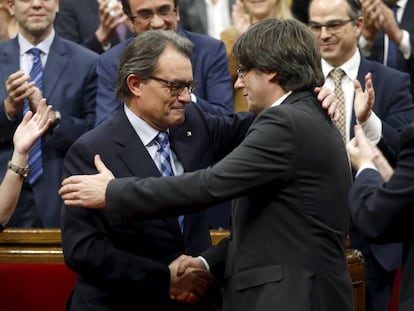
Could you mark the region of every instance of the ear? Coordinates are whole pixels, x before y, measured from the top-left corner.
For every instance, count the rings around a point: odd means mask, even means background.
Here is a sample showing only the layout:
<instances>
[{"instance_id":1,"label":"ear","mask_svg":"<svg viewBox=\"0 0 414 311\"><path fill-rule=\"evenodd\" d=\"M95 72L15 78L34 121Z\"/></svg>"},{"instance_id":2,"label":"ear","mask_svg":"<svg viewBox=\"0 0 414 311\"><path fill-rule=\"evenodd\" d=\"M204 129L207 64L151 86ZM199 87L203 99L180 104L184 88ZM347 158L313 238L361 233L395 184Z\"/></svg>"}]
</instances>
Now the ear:
<instances>
[{"instance_id":1,"label":"ear","mask_svg":"<svg viewBox=\"0 0 414 311\"><path fill-rule=\"evenodd\" d=\"M362 16L358 17L358 18L355 24L355 25L357 29L357 33L356 34L357 38L359 38L362 32L362 30L364 26L364 18L365 17Z\"/></svg>"},{"instance_id":2,"label":"ear","mask_svg":"<svg viewBox=\"0 0 414 311\"><path fill-rule=\"evenodd\" d=\"M177 20L179 23L180 20L179 7L178 5L176 9Z\"/></svg>"},{"instance_id":3,"label":"ear","mask_svg":"<svg viewBox=\"0 0 414 311\"><path fill-rule=\"evenodd\" d=\"M265 73L265 76L266 74L269 82L274 82L276 79L278 75L278 73L276 72L268 72L270 73Z\"/></svg>"},{"instance_id":4,"label":"ear","mask_svg":"<svg viewBox=\"0 0 414 311\"><path fill-rule=\"evenodd\" d=\"M141 96L141 90L142 80L138 78L135 74L129 74L127 78L127 84L130 91L134 96L139 97Z\"/></svg>"}]
</instances>

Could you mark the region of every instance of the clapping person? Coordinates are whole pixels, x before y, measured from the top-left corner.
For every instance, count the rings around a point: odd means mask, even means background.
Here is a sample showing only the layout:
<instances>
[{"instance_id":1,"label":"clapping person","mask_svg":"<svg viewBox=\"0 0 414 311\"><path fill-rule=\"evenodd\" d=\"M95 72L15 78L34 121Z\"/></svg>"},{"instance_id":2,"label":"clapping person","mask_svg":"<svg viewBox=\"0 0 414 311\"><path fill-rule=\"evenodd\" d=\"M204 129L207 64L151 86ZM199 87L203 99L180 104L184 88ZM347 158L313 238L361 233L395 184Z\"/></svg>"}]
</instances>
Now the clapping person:
<instances>
[{"instance_id":1,"label":"clapping person","mask_svg":"<svg viewBox=\"0 0 414 311\"><path fill-rule=\"evenodd\" d=\"M0 232L2 231L9 220L17 204L24 179L27 175L30 168L27 164L30 149L34 142L46 132L52 121L52 120L47 117L51 109L51 106L46 107L46 101L44 98L40 103L35 114L29 111L25 114L23 119L17 128L14 134L13 139L14 148L12 156L8 164L8 170L0 185Z\"/></svg>"}]
</instances>

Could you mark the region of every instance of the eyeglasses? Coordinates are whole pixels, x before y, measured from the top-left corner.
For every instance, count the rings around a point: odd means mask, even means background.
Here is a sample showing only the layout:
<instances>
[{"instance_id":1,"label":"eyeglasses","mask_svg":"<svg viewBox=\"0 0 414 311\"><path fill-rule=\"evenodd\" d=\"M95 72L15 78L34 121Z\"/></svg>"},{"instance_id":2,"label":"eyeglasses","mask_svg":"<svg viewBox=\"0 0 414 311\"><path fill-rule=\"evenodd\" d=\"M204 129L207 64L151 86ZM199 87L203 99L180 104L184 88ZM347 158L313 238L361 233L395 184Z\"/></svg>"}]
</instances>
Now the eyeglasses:
<instances>
[{"instance_id":1,"label":"eyeglasses","mask_svg":"<svg viewBox=\"0 0 414 311\"><path fill-rule=\"evenodd\" d=\"M149 79L154 80L161 83L166 85L169 89L171 96L180 96L186 87L190 91L188 92L193 93L194 92L197 86L198 82L195 80L193 80L189 82L177 81L179 80L171 81L159 78L154 76L150 76Z\"/></svg>"},{"instance_id":2,"label":"eyeglasses","mask_svg":"<svg viewBox=\"0 0 414 311\"><path fill-rule=\"evenodd\" d=\"M239 66L236 70L238 77L241 81L244 81L245 75L245 73L249 70L244 66Z\"/></svg>"},{"instance_id":3,"label":"eyeglasses","mask_svg":"<svg viewBox=\"0 0 414 311\"><path fill-rule=\"evenodd\" d=\"M128 17L132 20L138 19L142 21L146 21L148 22L152 20L155 14L159 16L160 18L165 19L171 18L173 14L176 13L176 8L173 7L169 5L164 5L159 8L156 12L152 12L154 11L147 9L137 10L136 15L132 15Z\"/></svg>"},{"instance_id":4,"label":"eyeglasses","mask_svg":"<svg viewBox=\"0 0 414 311\"><path fill-rule=\"evenodd\" d=\"M316 35L320 34L322 30L322 27L325 27L327 32L333 34L337 33L341 30L344 25L354 20L353 18L349 18L351 19L343 20L341 19L328 21L328 22L324 24L313 22L309 22L308 25L309 29Z\"/></svg>"}]
</instances>

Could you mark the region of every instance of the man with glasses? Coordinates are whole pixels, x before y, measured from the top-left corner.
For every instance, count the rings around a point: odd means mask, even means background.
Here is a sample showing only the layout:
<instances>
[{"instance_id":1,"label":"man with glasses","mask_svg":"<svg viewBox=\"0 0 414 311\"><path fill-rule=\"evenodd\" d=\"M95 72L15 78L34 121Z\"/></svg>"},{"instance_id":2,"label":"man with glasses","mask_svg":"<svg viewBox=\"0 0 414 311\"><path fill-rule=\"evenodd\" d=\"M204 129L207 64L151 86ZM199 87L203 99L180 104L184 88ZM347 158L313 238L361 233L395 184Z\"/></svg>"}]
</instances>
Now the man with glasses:
<instances>
[{"instance_id":1,"label":"man with glasses","mask_svg":"<svg viewBox=\"0 0 414 311\"><path fill-rule=\"evenodd\" d=\"M122 0L123 10L132 22L134 32L138 36L144 32L153 29L159 29L176 31L182 36L190 40L194 45L194 50L191 57L194 79L198 81L198 87L191 96L191 100L201 107L205 111L217 115L227 115L234 112L233 89L231 77L228 68L228 61L224 44L220 41L205 35L198 34L178 28L179 16L179 0ZM119 107L120 103L116 100L114 90L116 82L116 74L121 54L132 38L119 44L100 56L97 67L98 81L96 116L96 124L98 124ZM230 203L224 203L227 207L218 206L209 211L210 223L211 228L230 228Z\"/></svg>"},{"instance_id":2,"label":"man with glasses","mask_svg":"<svg viewBox=\"0 0 414 311\"><path fill-rule=\"evenodd\" d=\"M342 93L344 108L344 141L347 142L354 136L353 127L356 123L360 124L370 141L377 145L391 163L395 163L399 149L399 134L401 130L414 120L414 107L410 91L410 75L389 68L379 63L368 60L361 55L358 49L357 43L364 25L364 20L361 3L357 0L314 0L310 2L309 13L309 27L319 43L322 59L322 68L327 81L324 85ZM366 266L367 298L367 311L383 311L387 309L393 283L394 273L400 263L400 245L376 245L368 243L351 222L350 233L350 239L351 247L361 250L365 258ZM371 106L354 106L354 91L353 80L357 79L363 84L365 79L371 83L371 77L375 93L375 103ZM335 77L337 72L341 72L342 78L338 83L338 87L335 86Z\"/></svg>"},{"instance_id":3,"label":"man with glasses","mask_svg":"<svg viewBox=\"0 0 414 311\"><path fill-rule=\"evenodd\" d=\"M177 175L209 166L231 150L242 140L254 116L244 113L234 117L215 116L204 113L200 107L189 101L198 84L194 79L190 58L192 43L174 32L150 30L135 38L125 50L120 61L116 91L119 101L124 102L120 109L99 125L75 142L65 158L64 176L96 173L93 156L98 153L117 177ZM171 261L183 254L198 255L211 245L207 213L199 212L178 217L163 218L137 222L132 225L111 227L100 211L62 206L62 243L66 264L79 275L72 297L70 310L139 310L146 306L152 310L201 311L213 311L220 303L220 293L214 285L203 301L192 306L170 300L169 295L170 282L179 281L174 286L175 290L186 289L186 281L200 279L201 284L187 289L201 295L210 281L209 275L202 271L196 271L185 276L182 280L175 277L175 267L168 267ZM166 145L160 140L159 136L168 137Z\"/></svg>"}]
</instances>

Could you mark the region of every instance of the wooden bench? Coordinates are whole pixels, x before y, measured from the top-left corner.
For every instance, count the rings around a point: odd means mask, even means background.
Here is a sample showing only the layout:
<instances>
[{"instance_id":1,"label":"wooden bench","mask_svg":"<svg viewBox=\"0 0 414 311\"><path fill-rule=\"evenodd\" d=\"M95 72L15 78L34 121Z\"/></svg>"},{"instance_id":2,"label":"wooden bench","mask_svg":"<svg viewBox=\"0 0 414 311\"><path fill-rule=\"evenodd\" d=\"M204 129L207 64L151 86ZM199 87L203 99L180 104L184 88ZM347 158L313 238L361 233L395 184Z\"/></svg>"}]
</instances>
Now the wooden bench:
<instances>
[{"instance_id":1,"label":"wooden bench","mask_svg":"<svg viewBox=\"0 0 414 311\"><path fill-rule=\"evenodd\" d=\"M0 236L0 302L1 310L61 311L65 310L66 301L75 282L76 274L67 268L64 263L61 245L61 235L59 229L6 229ZM353 285L354 303L354 311L365 311L365 266L362 254L357 250L347 249L347 262ZM213 245L217 244L223 238L229 236L229 230L210 230Z\"/></svg>"},{"instance_id":2,"label":"wooden bench","mask_svg":"<svg viewBox=\"0 0 414 311\"><path fill-rule=\"evenodd\" d=\"M0 310L14 310L18 311L22 310L41 311L64 311L65 309L67 300L75 283L76 278L76 274L66 267L64 263L61 245L61 239L60 230L38 229L6 229L0 236Z\"/></svg>"}]
</instances>

